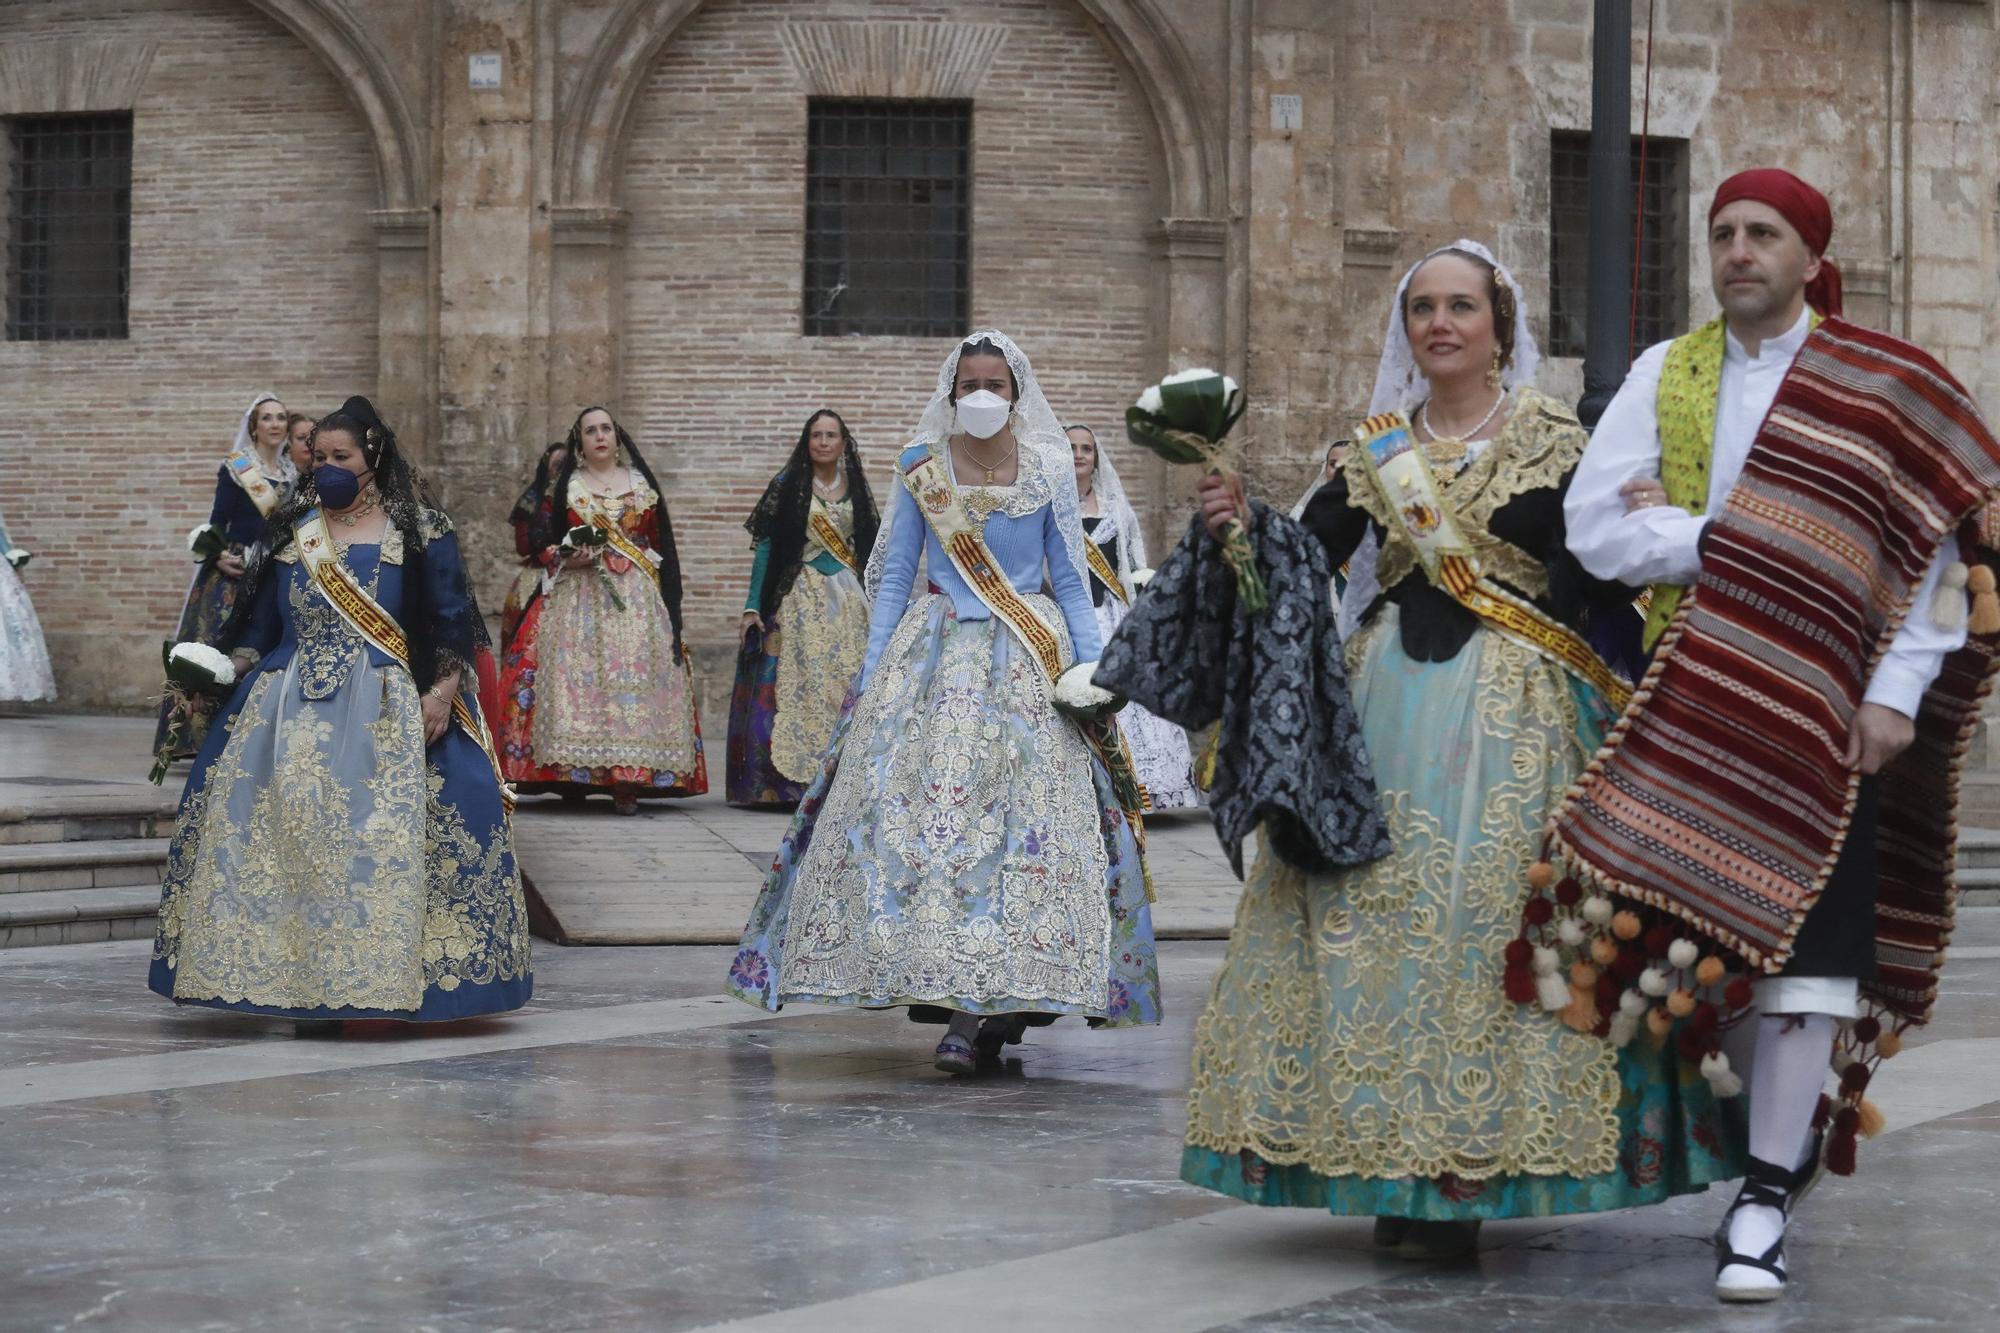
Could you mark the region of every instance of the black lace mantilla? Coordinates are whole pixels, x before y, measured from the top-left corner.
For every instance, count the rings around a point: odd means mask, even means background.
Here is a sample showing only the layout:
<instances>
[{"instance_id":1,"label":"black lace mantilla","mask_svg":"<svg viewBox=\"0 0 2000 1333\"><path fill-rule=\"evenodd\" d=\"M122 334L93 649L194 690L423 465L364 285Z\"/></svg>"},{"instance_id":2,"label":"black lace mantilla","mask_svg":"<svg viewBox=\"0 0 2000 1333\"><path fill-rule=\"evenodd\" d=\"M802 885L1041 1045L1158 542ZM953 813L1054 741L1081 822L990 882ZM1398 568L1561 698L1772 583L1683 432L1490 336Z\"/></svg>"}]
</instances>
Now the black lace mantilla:
<instances>
[{"instance_id":1,"label":"black lace mantilla","mask_svg":"<svg viewBox=\"0 0 2000 1333\"><path fill-rule=\"evenodd\" d=\"M1243 876L1241 842L1261 824L1270 850L1301 871L1320 874L1386 857L1392 846L1346 679L1324 549L1302 526L1257 501L1252 541L1271 602L1266 612L1250 617L1237 607L1234 578L1198 518L1142 591L1095 670L1097 683L1184 727L1199 728L1221 720L1211 806L1216 832L1239 879Z\"/></svg>"}]
</instances>

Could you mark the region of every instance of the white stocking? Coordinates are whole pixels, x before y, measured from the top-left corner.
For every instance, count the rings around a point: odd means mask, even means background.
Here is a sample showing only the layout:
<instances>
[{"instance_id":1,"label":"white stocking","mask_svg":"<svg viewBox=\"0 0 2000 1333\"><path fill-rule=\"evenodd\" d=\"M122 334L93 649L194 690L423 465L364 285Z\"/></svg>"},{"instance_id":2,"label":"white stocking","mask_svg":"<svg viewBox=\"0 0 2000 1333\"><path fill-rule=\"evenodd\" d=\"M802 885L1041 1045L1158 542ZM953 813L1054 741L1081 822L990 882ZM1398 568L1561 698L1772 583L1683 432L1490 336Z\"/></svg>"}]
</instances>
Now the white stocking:
<instances>
[{"instance_id":1,"label":"white stocking","mask_svg":"<svg viewBox=\"0 0 2000 1333\"><path fill-rule=\"evenodd\" d=\"M1824 1014L1764 1015L1757 1018L1754 1055L1749 1082L1750 1156L1787 1170L1801 1167L1811 1138L1811 1124L1827 1075L1835 1028L1834 1018ZM1760 1257L1785 1233L1785 1215L1777 1208L1751 1204L1737 1210L1730 1220L1729 1247L1745 1257ZM1778 1280L1760 1271L1732 1265L1719 1276L1723 1283L1779 1285Z\"/></svg>"}]
</instances>

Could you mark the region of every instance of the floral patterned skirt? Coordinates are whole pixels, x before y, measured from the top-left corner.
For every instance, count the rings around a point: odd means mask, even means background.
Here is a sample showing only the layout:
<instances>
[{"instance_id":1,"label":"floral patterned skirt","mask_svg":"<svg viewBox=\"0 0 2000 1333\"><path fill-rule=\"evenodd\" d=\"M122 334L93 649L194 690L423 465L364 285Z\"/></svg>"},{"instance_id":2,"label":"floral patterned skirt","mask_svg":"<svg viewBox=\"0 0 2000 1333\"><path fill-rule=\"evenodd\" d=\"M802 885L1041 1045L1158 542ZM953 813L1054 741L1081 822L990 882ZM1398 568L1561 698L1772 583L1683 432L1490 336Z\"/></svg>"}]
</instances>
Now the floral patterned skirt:
<instances>
[{"instance_id":1,"label":"floral patterned skirt","mask_svg":"<svg viewBox=\"0 0 2000 1333\"><path fill-rule=\"evenodd\" d=\"M1041 669L1005 626L993 620L958 621L947 598L934 594L911 604L800 806L755 906L726 985L737 997L774 1011L790 1000L865 1007L932 1006L972 1013L1078 1014L1113 1026L1160 1021L1158 975L1143 870L1130 825L1112 797L1109 779L1073 724L1053 710ZM1034 595L1046 619L1062 624L1052 602Z\"/></svg>"},{"instance_id":2,"label":"floral patterned skirt","mask_svg":"<svg viewBox=\"0 0 2000 1333\"><path fill-rule=\"evenodd\" d=\"M477 742L456 725L426 748L416 686L400 667L377 667L359 647L343 684L326 699L304 698L298 664L248 675L197 759L181 803L168 866L149 985L177 1002L294 1018L390 1018L436 1022L519 1008L532 994L527 913L496 776Z\"/></svg>"},{"instance_id":3,"label":"floral patterned skirt","mask_svg":"<svg viewBox=\"0 0 2000 1333\"><path fill-rule=\"evenodd\" d=\"M583 793L631 788L639 797L678 797L705 793L708 785L691 668L675 651L670 617L648 573L629 565L619 574L602 567L564 571L551 591L533 600L520 618L501 660L501 724L497 740L508 779L524 792L557 791Z\"/></svg>"},{"instance_id":4,"label":"floral patterned skirt","mask_svg":"<svg viewBox=\"0 0 2000 1333\"><path fill-rule=\"evenodd\" d=\"M0 701L55 700L56 687L43 634L28 594L15 569L0 557Z\"/></svg>"},{"instance_id":5,"label":"floral patterned skirt","mask_svg":"<svg viewBox=\"0 0 2000 1333\"><path fill-rule=\"evenodd\" d=\"M1325 1207L1336 1213L1445 1220L1593 1211L1650 1202L1741 1174L1741 1138L1698 1074L1642 1041L1627 1053L1502 994L1502 951L1517 931L1527 866L1535 857L1545 815L1594 747L1603 722L1595 697L1541 657L1484 629L1449 663L1405 658L1393 606L1349 645L1354 693L1396 848L1389 858L1329 876L1305 876L1267 853L1259 858L1240 904L1226 959L1196 1033L1183 1179L1257 1203Z\"/></svg>"},{"instance_id":6,"label":"floral patterned skirt","mask_svg":"<svg viewBox=\"0 0 2000 1333\"><path fill-rule=\"evenodd\" d=\"M1147 810L1164 810L1199 805L1202 799L1196 786L1188 734L1179 727L1135 704L1129 704L1116 716L1147 798ZM1109 596L1095 610L1103 640L1108 643L1129 609L1115 597Z\"/></svg>"},{"instance_id":7,"label":"floral patterned skirt","mask_svg":"<svg viewBox=\"0 0 2000 1333\"><path fill-rule=\"evenodd\" d=\"M772 734L777 715L776 688L780 659L767 650L764 632L752 629L740 649L731 699L727 740L726 796L729 804L750 807L796 806L803 793L804 784L787 779L771 764Z\"/></svg>"}]
</instances>

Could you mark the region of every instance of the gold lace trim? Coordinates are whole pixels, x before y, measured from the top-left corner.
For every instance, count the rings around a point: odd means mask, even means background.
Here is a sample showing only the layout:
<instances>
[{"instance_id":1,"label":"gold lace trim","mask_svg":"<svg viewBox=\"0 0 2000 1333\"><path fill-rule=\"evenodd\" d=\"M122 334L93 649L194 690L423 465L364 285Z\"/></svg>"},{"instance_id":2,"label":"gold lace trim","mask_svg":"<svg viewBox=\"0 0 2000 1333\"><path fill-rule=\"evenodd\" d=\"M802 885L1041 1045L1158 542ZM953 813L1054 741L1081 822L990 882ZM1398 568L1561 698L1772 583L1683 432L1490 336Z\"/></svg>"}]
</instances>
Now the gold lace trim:
<instances>
[{"instance_id":1,"label":"gold lace trim","mask_svg":"<svg viewBox=\"0 0 2000 1333\"><path fill-rule=\"evenodd\" d=\"M1504 427L1486 449L1442 488L1485 573L1532 598L1547 596L1548 572L1540 559L1491 534L1490 523L1496 511L1521 493L1559 485L1580 458L1588 437L1572 412L1556 400L1523 387ZM1350 502L1365 511L1387 534L1376 565L1380 588L1390 590L1421 565L1387 502L1359 471L1350 471Z\"/></svg>"},{"instance_id":2,"label":"gold lace trim","mask_svg":"<svg viewBox=\"0 0 2000 1333\"><path fill-rule=\"evenodd\" d=\"M1469 707L1468 753L1500 746L1508 777L1484 792L1474 820L1460 822L1453 785L1441 783L1425 798L1410 790L1383 791L1396 850L1373 864L1324 878L1303 875L1267 853L1259 858L1238 909L1225 963L1196 1032L1186 1143L1228 1155L1248 1150L1274 1165L1302 1164L1318 1175L1382 1179L1527 1175L1592 1176L1616 1167L1620 1086L1612 1044L1568 1029L1544 1011L1507 1002L1500 984L1503 951L1518 929L1526 865L1535 858L1543 814L1583 765L1574 700L1562 670L1498 634L1482 631L1471 642L1477 680L1471 700L1436 700L1437 708ZM1356 636L1350 651L1358 665L1397 641L1393 611Z\"/></svg>"}]
</instances>

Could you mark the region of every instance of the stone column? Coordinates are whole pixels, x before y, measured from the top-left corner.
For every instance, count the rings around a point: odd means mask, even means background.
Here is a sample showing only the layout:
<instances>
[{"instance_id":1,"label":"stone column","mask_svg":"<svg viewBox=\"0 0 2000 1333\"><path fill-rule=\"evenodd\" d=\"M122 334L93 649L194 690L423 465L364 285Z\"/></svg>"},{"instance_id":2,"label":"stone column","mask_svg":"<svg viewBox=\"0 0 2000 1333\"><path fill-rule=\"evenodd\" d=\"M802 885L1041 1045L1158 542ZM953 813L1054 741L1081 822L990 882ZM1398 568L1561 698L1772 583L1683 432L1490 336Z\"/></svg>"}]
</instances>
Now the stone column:
<instances>
[{"instance_id":1,"label":"stone column","mask_svg":"<svg viewBox=\"0 0 2000 1333\"><path fill-rule=\"evenodd\" d=\"M427 208L380 210L373 213L378 247L378 372L374 400L379 410L397 432L399 443L417 459L428 462L435 388L432 342L431 262L432 214Z\"/></svg>"},{"instance_id":2,"label":"stone column","mask_svg":"<svg viewBox=\"0 0 2000 1333\"><path fill-rule=\"evenodd\" d=\"M537 63L543 6L530 0L446 0L440 11L437 115L438 281L437 433L429 452L429 467L445 487L477 587L487 601L494 600L512 555L503 518L525 467L541 443L546 344L541 278L547 255L546 226L535 204L547 171L537 127ZM481 71L498 87L473 87L473 57L484 57Z\"/></svg>"},{"instance_id":3,"label":"stone column","mask_svg":"<svg viewBox=\"0 0 2000 1333\"><path fill-rule=\"evenodd\" d=\"M623 265L629 216L624 209L576 205L552 211L552 267L546 433L551 440L564 434L577 410L592 403L618 405L622 397L620 334L623 324Z\"/></svg>"}]
</instances>

